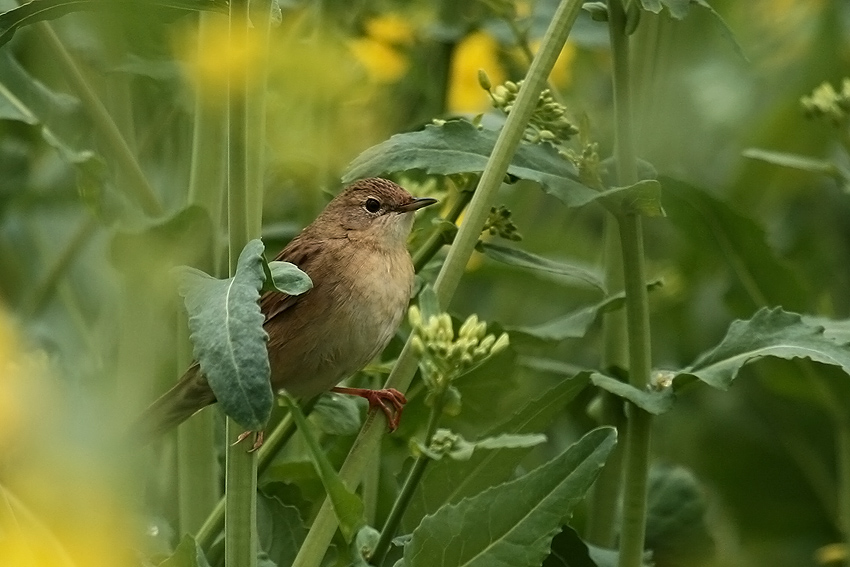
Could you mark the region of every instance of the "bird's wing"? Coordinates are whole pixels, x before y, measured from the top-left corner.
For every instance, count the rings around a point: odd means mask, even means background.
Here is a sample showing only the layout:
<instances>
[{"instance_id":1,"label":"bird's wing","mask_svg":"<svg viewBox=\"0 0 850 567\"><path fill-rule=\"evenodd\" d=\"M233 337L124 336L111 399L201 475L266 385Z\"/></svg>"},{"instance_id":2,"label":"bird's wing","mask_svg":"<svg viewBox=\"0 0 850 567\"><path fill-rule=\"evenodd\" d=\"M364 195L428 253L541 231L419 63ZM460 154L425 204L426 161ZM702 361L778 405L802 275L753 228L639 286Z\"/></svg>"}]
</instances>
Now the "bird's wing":
<instances>
[{"instance_id":1,"label":"bird's wing","mask_svg":"<svg viewBox=\"0 0 850 567\"><path fill-rule=\"evenodd\" d=\"M321 242L314 241L310 243L299 235L276 256L275 261L284 261L292 263L310 275L310 267L322 246ZM260 300L260 308L265 317L265 323L280 315L297 302L302 295L294 296L274 291L270 291L263 294Z\"/></svg>"}]
</instances>

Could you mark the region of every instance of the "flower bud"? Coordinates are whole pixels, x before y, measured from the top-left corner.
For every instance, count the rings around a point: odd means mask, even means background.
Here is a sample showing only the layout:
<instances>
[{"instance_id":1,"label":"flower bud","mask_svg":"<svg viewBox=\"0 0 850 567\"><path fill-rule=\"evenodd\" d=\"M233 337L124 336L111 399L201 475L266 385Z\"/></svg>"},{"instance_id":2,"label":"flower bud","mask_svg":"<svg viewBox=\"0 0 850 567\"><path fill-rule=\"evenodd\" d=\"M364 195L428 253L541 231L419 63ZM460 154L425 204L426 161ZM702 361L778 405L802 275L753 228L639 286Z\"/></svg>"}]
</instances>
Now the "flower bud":
<instances>
[{"instance_id":1,"label":"flower bud","mask_svg":"<svg viewBox=\"0 0 850 567\"><path fill-rule=\"evenodd\" d=\"M481 87L485 90L490 91L492 87L492 84L487 74L483 69L478 69L478 80Z\"/></svg>"}]
</instances>

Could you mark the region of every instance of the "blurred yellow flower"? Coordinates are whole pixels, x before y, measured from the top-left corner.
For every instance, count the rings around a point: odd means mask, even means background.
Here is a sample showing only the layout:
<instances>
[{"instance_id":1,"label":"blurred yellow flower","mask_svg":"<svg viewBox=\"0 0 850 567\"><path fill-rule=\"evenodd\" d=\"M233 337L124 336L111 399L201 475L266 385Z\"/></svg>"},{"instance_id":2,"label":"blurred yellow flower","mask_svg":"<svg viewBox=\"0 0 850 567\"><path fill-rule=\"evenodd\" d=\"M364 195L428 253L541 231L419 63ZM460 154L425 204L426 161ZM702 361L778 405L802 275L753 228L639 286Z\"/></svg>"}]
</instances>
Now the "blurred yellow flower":
<instances>
[{"instance_id":1,"label":"blurred yellow flower","mask_svg":"<svg viewBox=\"0 0 850 567\"><path fill-rule=\"evenodd\" d=\"M393 45L409 45L413 41L414 27L410 25L409 21L397 14L390 13L380 15L370 19L366 22L365 27L368 37L381 43Z\"/></svg>"},{"instance_id":2,"label":"blurred yellow flower","mask_svg":"<svg viewBox=\"0 0 850 567\"><path fill-rule=\"evenodd\" d=\"M572 79L572 69L573 63L577 55L577 48L574 42L568 40L560 53L549 76L549 80L556 88L565 88L570 86ZM531 49L536 54L539 49L541 42L539 39L531 43Z\"/></svg>"},{"instance_id":3,"label":"blurred yellow flower","mask_svg":"<svg viewBox=\"0 0 850 567\"><path fill-rule=\"evenodd\" d=\"M408 69L408 59L396 49L391 46L376 39L368 38L359 38L349 42L349 47L355 57L365 70L372 81L378 83L392 83L401 78Z\"/></svg>"},{"instance_id":4,"label":"blurred yellow flower","mask_svg":"<svg viewBox=\"0 0 850 567\"><path fill-rule=\"evenodd\" d=\"M492 36L482 31L476 31L464 38L456 47L451 64L447 106L449 111L453 113L476 113L483 112L490 108L489 97L479 84L478 79L478 69L483 69L491 79L492 85L500 84L506 80L506 76L498 57L499 44Z\"/></svg>"},{"instance_id":5,"label":"blurred yellow flower","mask_svg":"<svg viewBox=\"0 0 850 567\"><path fill-rule=\"evenodd\" d=\"M226 17L217 17L205 20L206 25L201 27L183 28L183 32L176 40L176 50L179 58L183 63L184 71L196 88L209 90L215 93L221 93L221 101L225 102L229 77L233 70L245 69L248 75L248 82L258 79L258 65L263 54L262 47L256 34L250 29L244 37L244 41L230 41L229 23ZM202 43L198 40L200 32L204 34Z\"/></svg>"}]
</instances>

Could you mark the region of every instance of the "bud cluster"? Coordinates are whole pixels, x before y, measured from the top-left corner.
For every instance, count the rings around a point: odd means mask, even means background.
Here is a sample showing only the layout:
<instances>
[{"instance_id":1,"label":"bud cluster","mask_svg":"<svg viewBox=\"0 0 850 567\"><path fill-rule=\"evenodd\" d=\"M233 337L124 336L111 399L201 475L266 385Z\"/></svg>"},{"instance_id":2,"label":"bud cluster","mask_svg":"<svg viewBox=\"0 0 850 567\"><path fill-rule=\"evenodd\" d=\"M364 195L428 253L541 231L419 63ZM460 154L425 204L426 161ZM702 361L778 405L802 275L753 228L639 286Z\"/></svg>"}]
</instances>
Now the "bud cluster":
<instances>
[{"instance_id":1,"label":"bud cluster","mask_svg":"<svg viewBox=\"0 0 850 567\"><path fill-rule=\"evenodd\" d=\"M509 343L508 335L504 333L499 337L486 333L486 323L480 322L474 313L463 324L455 335L450 316L446 312L424 320L418 307L412 306L409 312L409 319L413 329L412 346L419 357L425 381L430 390L445 391L452 381L507 347Z\"/></svg>"},{"instance_id":2,"label":"bud cluster","mask_svg":"<svg viewBox=\"0 0 850 567\"><path fill-rule=\"evenodd\" d=\"M842 82L841 92L837 92L831 84L826 82L817 87L810 95L802 97L801 104L807 116L817 118L826 117L837 127L845 123L850 115L850 78L845 78Z\"/></svg>"},{"instance_id":3,"label":"bud cluster","mask_svg":"<svg viewBox=\"0 0 850 567\"><path fill-rule=\"evenodd\" d=\"M492 236L498 236L505 239L513 241L518 241L522 240L522 236L518 231L516 226L511 219L511 211L503 205L497 208L491 206L491 211L483 226L482 233L488 232Z\"/></svg>"},{"instance_id":4,"label":"bud cluster","mask_svg":"<svg viewBox=\"0 0 850 567\"><path fill-rule=\"evenodd\" d=\"M566 107L555 100L549 89L544 89L541 93L528 125L528 129L525 134L525 139L532 143L548 142L557 145L565 142L578 133L578 129L566 118ZM479 71L479 84L489 93L493 106L506 114L510 114L516 101L517 95L523 81L516 82L508 81L493 88L488 77L483 71Z\"/></svg>"}]
</instances>

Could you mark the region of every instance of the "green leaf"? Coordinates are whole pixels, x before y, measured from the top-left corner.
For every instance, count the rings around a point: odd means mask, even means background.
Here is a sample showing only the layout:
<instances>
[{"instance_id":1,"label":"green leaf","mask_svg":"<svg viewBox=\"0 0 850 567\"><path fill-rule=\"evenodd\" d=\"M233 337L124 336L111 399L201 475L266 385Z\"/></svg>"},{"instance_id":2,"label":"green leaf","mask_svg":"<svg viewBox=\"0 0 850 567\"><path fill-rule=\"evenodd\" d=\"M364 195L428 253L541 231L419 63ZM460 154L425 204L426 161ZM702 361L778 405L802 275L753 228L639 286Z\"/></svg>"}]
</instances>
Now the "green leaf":
<instances>
[{"instance_id":1,"label":"green leaf","mask_svg":"<svg viewBox=\"0 0 850 567\"><path fill-rule=\"evenodd\" d=\"M209 564L201 549L191 535L185 534L172 555L159 563L157 567L209 567Z\"/></svg>"},{"instance_id":2,"label":"green leaf","mask_svg":"<svg viewBox=\"0 0 850 567\"><path fill-rule=\"evenodd\" d=\"M547 438L542 434L503 434L492 437L488 437L475 441L468 441L460 435L445 429L438 429L433 437L431 442L451 441L451 446L446 452L436 452L422 445L420 441L414 440L416 448L434 460L440 460L445 455L457 461L468 461L477 449L488 449L492 450L499 449L530 448L545 442Z\"/></svg>"},{"instance_id":3,"label":"green leaf","mask_svg":"<svg viewBox=\"0 0 850 567\"><path fill-rule=\"evenodd\" d=\"M457 502L512 478L518 465L530 451L530 447L500 448L474 453L468 461L443 460L430 463L405 516L404 526L411 531L425 515L434 513L440 506ZM516 409L505 421L489 429L484 435L492 437L504 434L519 434L536 433L547 429L556 415L585 388L589 380L588 372L559 381L556 385Z\"/></svg>"},{"instance_id":4,"label":"green leaf","mask_svg":"<svg viewBox=\"0 0 850 567\"><path fill-rule=\"evenodd\" d=\"M688 15L691 4L695 4L709 11L721 29L721 33L732 45L734 50L742 59L747 60L742 48L735 37L731 29L725 21L706 0L640 0L641 5L644 10L657 14L666 6L670 15L673 19L682 20Z\"/></svg>"},{"instance_id":5,"label":"green leaf","mask_svg":"<svg viewBox=\"0 0 850 567\"><path fill-rule=\"evenodd\" d=\"M259 548L278 566L291 566L307 534L307 530L296 507L282 503L278 498L270 496L259 490L257 497L257 535Z\"/></svg>"},{"instance_id":6,"label":"green leaf","mask_svg":"<svg viewBox=\"0 0 850 567\"><path fill-rule=\"evenodd\" d=\"M275 291L291 295L299 295L309 290L313 287L313 283L309 276L292 263L279 261L265 262L264 260L263 265L265 276L265 280L263 291Z\"/></svg>"},{"instance_id":7,"label":"green leaf","mask_svg":"<svg viewBox=\"0 0 850 567\"><path fill-rule=\"evenodd\" d=\"M613 394L630 401L646 411L655 415L659 415L668 411L672 408L675 398L673 388L664 388L660 390L641 390L629 384L608 376L593 372L591 376L591 382L596 386Z\"/></svg>"},{"instance_id":8,"label":"green leaf","mask_svg":"<svg viewBox=\"0 0 850 567\"><path fill-rule=\"evenodd\" d=\"M551 540L569 516L573 507L583 499L616 442L616 433L612 427L593 430L552 460L516 480L491 488L476 496L441 508L432 515L426 516L414 531L411 541L405 546L404 559L407 567L461 567L502 565L537 567L548 554Z\"/></svg>"},{"instance_id":9,"label":"green leaf","mask_svg":"<svg viewBox=\"0 0 850 567\"><path fill-rule=\"evenodd\" d=\"M282 397L288 408L306 444L317 472L331 502L339 522L339 528L347 543L351 543L360 528L365 524L364 515L364 508L361 499L345 486L339 476L330 463L327 456L313 435L307 422L297 403L285 392Z\"/></svg>"},{"instance_id":10,"label":"green leaf","mask_svg":"<svg viewBox=\"0 0 850 567\"><path fill-rule=\"evenodd\" d=\"M331 392L326 392L320 396L309 416L309 420L317 425L322 432L331 435L353 435L359 431L361 424L361 412L358 399L352 396L338 394Z\"/></svg>"},{"instance_id":11,"label":"green leaf","mask_svg":"<svg viewBox=\"0 0 850 567\"><path fill-rule=\"evenodd\" d=\"M446 175L461 173L482 172L494 147L499 132L490 130L480 130L466 120L452 120L440 125L427 125L424 130L396 135L360 154L349 166L342 180L347 183L356 179L417 169L429 174ZM562 158L554 148L547 144L532 144L522 143L518 148L508 169L508 176L537 182L544 190L571 206L579 206L596 198L598 192L582 184L572 164Z\"/></svg>"},{"instance_id":12,"label":"green leaf","mask_svg":"<svg viewBox=\"0 0 850 567\"><path fill-rule=\"evenodd\" d=\"M786 312L780 308L765 308L758 311L751 319L746 321L738 320L733 322L723 340L715 348L699 357L694 364L678 373L677 377L682 376L694 377L716 388L727 389L743 365L768 355L785 359L804 358L821 363L840 367L845 373L850 374L850 348L825 336L823 326L807 324L799 314Z\"/></svg>"},{"instance_id":13,"label":"green leaf","mask_svg":"<svg viewBox=\"0 0 850 567\"><path fill-rule=\"evenodd\" d=\"M831 319L824 317L807 316L803 314L802 318L805 323L812 326L820 326L824 328L824 335L831 340L841 343L850 343L850 319L838 320Z\"/></svg>"},{"instance_id":14,"label":"green leaf","mask_svg":"<svg viewBox=\"0 0 850 567\"><path fill-rule=\"evenodd\" d=\"M560 262L556 262L520 249L512 248L484 242L479 242L479 248L484 254L495 260L512 266L548 272L580 280L604 292L604 283L598 275L584 268Z\"/></svg>"},{"instance_id":15,"label":"green leaf","mask_svg":"<svg viewBox=\"0 0 850 567\"><path fill-rule=\"evenodd\" d=\"M678 466L652 466L649 477L646 537L646 546L651 552L656 565L683 565L696 566L712 564L712 556L714 549L714 543L706 521L707 507L704 492L697 479L689 470Z\"/></svg>"},{"instance_id":16,"label":"green leaf","mask_svg":"<svg viewBox=\"0 0 850 567\"><path fill-rule=\"evenodd\" d=\"M661 203L661 185L656 179L646 179L629 186L615 187L602 193L597 197L616 204L617 210L624 213L635 213L651 217L662 217L666 215Z\"/></svg>"},{"instance_id":17,"label":"green leaf","mask_svg":"<svg viewBox=\"0 0 850 567\"><path fill-rule=\"evenodd\" d=\"M272 409L274 397L269 380L270 370L266 344L269 337L263 329L264 317L260 310L258 302L265 277L263 267L263 244L258 238L249 242L239 255L235 276L222 280L216 279L196 269L183 267L180 273L179 291L183 297L189 317L189 327L194 348L194 353L223 411L248 430L260 430L264 428Z\"/></svg>"},{"instance_id":18,"label":"green leaf","mask_svg":"<svg viewBox=\"0 0 850 567\"><path fill-rule=\"evenodd\" d=\"M146 8L156 7L184 10L214 10L226 13L227 3L223 0L123 0L112 0L108 2L101 0L32 0L0 15L0 47L8 42L19 27L42 21L54 19L73 12L103 9L117 9L135 6Z\"/></svg>"},{"instance_id":19,"label":"green leaf","mask_svg":"<svg viewBox=\"0 0 850 567\"><path fill-rule=\"evenodd\" d=\"M781 305L792 311L806 311L810 309L807 299L812 295L803 284L797 271L783 261L769 245L764 229L750 218L738 212L706 191L686 183L669 178L664 178L665 204L670 220L692 246L685 259L694 263L681 266L682 273L700 273L713 259L725 262L734 279L729 299L738 314L748 314L765 305Z\"/></svg>"},{"instance_id":20,"label":"green leaf","mask_svg":"<svg viewBox=\"0 0 850 567\"><path fill-rule=\"evenodd\" d=\"M831 160L818 159L800 155L766 150L757 148L748 148L741 154L745 157L760 160L772 164L817 174L821 174L833 177L846 191L850 186L850 171Z\"/></svg>"},{"instance_id":21,"label":"green leaf","mask_svg":"<svg viewBox=\"0 0 850 567\"><path fill-rule=\"evenodd\" d=\"M570 338L579 338L584 336L592 324L596 321L600 314L621 309L625 303L625 294L621 292L592 305L578 309L545 323L532 326L513 327L505 326L505 330L509 332L512 340L516 338L526 338L551 342L558 342ZM655 281L647 284L647 289L651 291L661 287L662 281Z\"/></svg>"}]
</instances>

